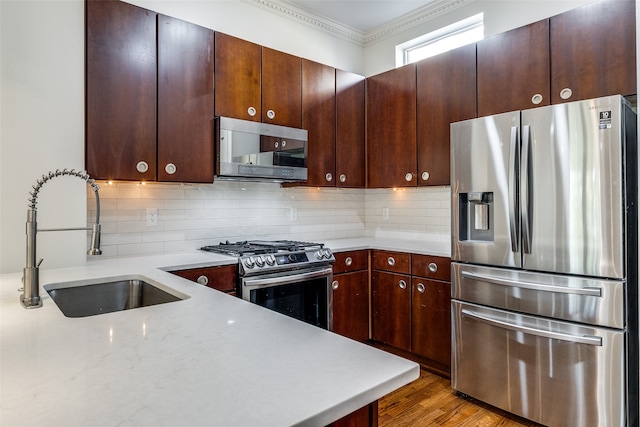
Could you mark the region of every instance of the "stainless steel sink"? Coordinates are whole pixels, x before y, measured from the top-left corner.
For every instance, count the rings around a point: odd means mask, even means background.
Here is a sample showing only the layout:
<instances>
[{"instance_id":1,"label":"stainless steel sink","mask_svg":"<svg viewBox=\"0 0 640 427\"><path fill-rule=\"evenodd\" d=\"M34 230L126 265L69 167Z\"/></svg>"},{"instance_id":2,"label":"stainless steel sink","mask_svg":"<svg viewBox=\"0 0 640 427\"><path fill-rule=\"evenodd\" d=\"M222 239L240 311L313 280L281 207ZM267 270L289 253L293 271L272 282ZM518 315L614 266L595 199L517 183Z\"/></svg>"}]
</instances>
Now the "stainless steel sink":
<instances>
[{"instance_id":1,"label":"stainless steel sink","mask_svg":"<svg viewBox=\"0 0 640 427\"><path fill-rule=\"evenodd\" d=\"M72 282L57 283L45 285L45 289L66 317L84 317L179 301L190 297L142 276L133 275Z\"/></svg>"}]
</instances>

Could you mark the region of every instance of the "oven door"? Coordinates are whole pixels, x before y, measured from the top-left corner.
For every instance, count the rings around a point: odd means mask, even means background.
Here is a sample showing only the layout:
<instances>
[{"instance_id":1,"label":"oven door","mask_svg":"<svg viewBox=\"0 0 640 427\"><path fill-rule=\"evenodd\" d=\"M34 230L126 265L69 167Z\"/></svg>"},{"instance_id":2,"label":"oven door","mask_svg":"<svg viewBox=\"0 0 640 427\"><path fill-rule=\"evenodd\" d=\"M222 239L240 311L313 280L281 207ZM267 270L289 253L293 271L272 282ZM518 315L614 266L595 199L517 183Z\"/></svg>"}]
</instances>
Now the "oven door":
<instances>
[{"instance_id":1,"label":"oven door","mask_svg":"<svg viewBox=\"0 0 640 427\"><path fill-rule=\"evenodd\" d=\"M332 279L332 267L327 267L283 272L272 274L241 278L241 294L243 299L288 316L325 329L332 330L332 294L330 286Z\"/></svg>"}]
</instances>

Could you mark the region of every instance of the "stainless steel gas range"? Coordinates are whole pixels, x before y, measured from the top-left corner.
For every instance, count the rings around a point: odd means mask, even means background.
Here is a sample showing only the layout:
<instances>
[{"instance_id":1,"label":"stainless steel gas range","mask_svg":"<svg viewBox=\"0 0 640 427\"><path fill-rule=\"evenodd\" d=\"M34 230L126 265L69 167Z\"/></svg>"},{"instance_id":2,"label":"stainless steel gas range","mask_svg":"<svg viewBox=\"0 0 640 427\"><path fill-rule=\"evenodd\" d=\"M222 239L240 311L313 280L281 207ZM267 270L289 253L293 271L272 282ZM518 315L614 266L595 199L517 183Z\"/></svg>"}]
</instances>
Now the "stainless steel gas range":
<instances>
[{"instance_id":1,"label":"stainless steel gas range","mask_svg":"<svg viewBox=\"0 0 640 427\"><path fill-rule=\"evenodd\" d=\"M238 257L238 267L239 277L237 285L237 295L245 300L316 326L330 330L332 329L332 293L330 288L332 280L332 265L335 259L330 249L319 243L282 240L274 241L253 240L233 243L227 242L200 248L203 250Z\"/></svg>"}]
</instances>

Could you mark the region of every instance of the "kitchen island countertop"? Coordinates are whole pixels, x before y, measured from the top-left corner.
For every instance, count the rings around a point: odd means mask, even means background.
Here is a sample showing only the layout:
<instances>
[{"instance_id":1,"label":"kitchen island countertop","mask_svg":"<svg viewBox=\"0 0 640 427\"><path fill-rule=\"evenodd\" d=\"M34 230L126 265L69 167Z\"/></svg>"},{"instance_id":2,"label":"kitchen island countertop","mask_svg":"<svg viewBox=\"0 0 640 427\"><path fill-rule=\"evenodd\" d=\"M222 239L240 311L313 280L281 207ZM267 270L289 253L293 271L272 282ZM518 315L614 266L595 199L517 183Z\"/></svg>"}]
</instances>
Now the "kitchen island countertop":
<instances>
[{"instance_id":1,"label":"kitchen island countertop","mask_svg":"<svg viewBox=\"0 0 640 427\"><path fill-rule=\"evenodd\" d=\"M20 273L0 275L0 423L4 426L103 426L126 425L286 426L290 425L323 426L372 402L417 378L420 372L417 364L194 283L164 271L178 268L231 264L234 258L197 251L185 253L91 261L81 267L40 271L42 308L26 310L19 303ZM141 275L188 296L185 300L148 307L82 318L66 318L42 288L45 284L134 274Z\"/></svg>"}]
</instances>

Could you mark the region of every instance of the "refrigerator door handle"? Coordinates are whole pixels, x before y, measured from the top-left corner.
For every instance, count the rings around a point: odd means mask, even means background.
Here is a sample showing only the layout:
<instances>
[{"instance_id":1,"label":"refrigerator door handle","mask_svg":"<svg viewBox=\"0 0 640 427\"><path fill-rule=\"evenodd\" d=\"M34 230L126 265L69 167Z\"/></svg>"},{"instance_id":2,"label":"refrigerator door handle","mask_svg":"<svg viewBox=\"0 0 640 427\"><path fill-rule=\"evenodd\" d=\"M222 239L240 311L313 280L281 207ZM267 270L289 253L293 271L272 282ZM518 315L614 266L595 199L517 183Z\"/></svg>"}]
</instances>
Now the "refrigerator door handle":
<instances>
[{"instance_id":1,"label":"refrigerator door handle","mask_svg":"<svg viewBox=\"0 0 640 427\"><path fill-rule=\"evenodd\" d=\"M602 346L602 337L589 335L578 336L533 328L521 325L516 325L505 321L489 318L468 309L462 309L461 311L463 316L466 316L490 325L514 331L546 338L560 340L568 342L598 346Z\"/></svg>"},{"instance_id":2,"label":"refrigerator door handle","mask_svg":"<svg viewBox=\"0 0 640 427\"><path fill-rule=\"evenodd\" d=\"M517 225L518 213L517 184L519 169L519 165L518 161L519 153L518 145L519 139L519 127L513 126L511 129L510 139L508 176L509 220L511 247L512 252L519 252L519 242L520 238L518 234L518 229Z\"/></svg>"},{"instance_id":3,"label":"refrigerator door handle","mask_svg":"<svg viewBox=\"0 0 640 427\"><path fill-rule=\"evenodd\" d=\"M531 181L530 152L530 135L531 131L530 126L524 125L522 129L521 172L521 207L522 247L524 253L531 253L531 212L532 206L530 186Z\"/></svg>"},{"instance_id":4,"label":"refrigerator door handle","mask_svg":"<svg viewBox=\"0 0 640 427\"><path fill-rule=\"evenodd\" d=\"M549 285L508 279L480 274L467 271L463 271L461 274L463 278L475 280L497 285L518 287L519 288L539 291L581 295L598 297L602 297L602 289L598 287L591 287L575 288Z\"/></svg>"}]
</instances>

